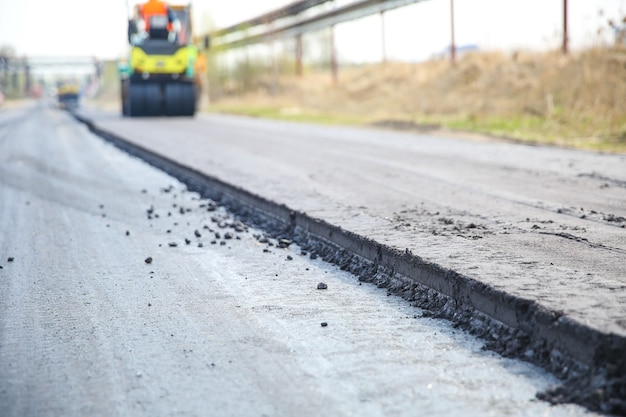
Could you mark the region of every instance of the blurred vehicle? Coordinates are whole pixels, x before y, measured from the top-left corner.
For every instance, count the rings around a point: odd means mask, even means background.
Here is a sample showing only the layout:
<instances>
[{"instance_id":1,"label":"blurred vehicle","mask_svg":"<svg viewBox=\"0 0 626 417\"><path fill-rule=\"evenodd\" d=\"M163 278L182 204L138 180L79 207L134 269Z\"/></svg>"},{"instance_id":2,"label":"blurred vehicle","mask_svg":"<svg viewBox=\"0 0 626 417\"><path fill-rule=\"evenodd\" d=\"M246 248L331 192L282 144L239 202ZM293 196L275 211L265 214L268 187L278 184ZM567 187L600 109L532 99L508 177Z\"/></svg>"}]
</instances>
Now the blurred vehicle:
<instances>
[{"instance_id":1,"label":"blurred vehicle","mask_svg":"<svg viewBox=\"0 0 626 417\"><path fill-rule=\"evenodd\" d=\"M31 87L30 92L29 92L31 97L37 99L42 97L43 93L43 89L41 85L40 84L36 84Z\"/></svg>"},{"instance_id":2,"label":"blurred vehicle","mask_svg":"<svg viewBox=\"0 0 626 417\"><path fill-rule=\"evenodd\" d=\"M63 82L58 85L57 90L57 95L58 107L62 109L73 110L77 108L79 103L80 92L80 88L78 84L74 82Z\"/></svg>"},{"instance_id":3,"label":"blurred vehicle","mask_svg":"<svg viewBox=\"0 0 626 417\"><path fill-rule=\"evenodd\" d=\"M128 61L118 64L121 86L122 115L131 117L142 116L191 116L195 114L202 87L201 75L205 72L206 60L194 43L190 5L168 5L167 14L145 16L142 12L142 6L136 6L133 15L129 20L128 31L128 38L131 48ZM208 36L204 43L208 49Z\"/></svg>"}]
</instances>

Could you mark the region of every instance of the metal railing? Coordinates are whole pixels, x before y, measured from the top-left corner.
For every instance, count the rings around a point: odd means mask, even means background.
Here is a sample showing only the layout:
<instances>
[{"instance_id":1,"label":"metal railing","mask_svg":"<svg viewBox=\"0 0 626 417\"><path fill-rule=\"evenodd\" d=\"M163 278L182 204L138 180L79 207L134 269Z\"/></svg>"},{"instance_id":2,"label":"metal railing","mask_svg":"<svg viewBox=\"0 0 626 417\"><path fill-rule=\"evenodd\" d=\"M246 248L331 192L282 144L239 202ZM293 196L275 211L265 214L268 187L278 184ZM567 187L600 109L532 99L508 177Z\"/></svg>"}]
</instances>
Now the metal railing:
<instances>
[{"instance_id":1,"label":"metal railing","mask_svg":"<svg viewBox=\"0 0 626 417\"><path fill-rule=\"evenodd\" d=\"M302 7L290 9L289 6L215 32L211 35L215 41L235 33L242 35L238 39L214 42L214 48L219 49L230 49L249 45L264 42L268 39L274 39L298 36L308 32L313 32L342 23L380 13L412 4L426 1L428 0L362 0L300 21L276 28L271 28L261 33L249 35L245 29L264 24L269 24L285 17L294 16L309 8L323 4L331 0L310 0L302 3L309 3L307 8ZM283 9L289 9L289 13Z\"/></svg>"}]
</instances>

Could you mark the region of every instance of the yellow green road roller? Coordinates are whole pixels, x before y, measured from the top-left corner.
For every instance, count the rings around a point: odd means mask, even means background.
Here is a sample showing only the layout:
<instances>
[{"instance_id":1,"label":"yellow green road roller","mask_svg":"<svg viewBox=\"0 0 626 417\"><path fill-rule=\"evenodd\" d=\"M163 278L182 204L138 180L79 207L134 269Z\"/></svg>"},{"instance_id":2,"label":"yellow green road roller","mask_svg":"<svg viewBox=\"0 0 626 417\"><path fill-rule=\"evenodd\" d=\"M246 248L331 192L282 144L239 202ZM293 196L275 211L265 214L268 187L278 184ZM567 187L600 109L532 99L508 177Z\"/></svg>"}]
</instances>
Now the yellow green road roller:
<instances>
[{"instance_id":1,"label":"yellow green road roller","mask_svg":"<svg viewBox=\"0 0 626 417\"><path fill-rule=\"evenodd\" d=\"M129 20L128 38L131 48L127 62L120 63L119 70L121 85L122 114L127 117L166 116L194 116L201 92L202 78L205 64L205 60L194 43L191 18L191 5L177 6L170 5L167 10L167 14L147 17L142 12L141 6L136 6L133 15ZM208 48L208 37L204 42Z\"/></svg>"}]
</instances>

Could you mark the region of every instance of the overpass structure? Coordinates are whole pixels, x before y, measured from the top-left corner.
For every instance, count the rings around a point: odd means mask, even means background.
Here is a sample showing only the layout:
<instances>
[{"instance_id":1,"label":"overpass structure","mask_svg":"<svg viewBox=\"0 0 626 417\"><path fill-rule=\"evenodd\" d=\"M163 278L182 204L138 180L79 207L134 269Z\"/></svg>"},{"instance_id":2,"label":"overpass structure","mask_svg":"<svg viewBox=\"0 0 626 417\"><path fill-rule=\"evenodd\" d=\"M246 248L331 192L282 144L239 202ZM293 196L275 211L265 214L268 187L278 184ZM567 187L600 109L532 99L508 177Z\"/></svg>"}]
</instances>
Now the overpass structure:
<instances>
[{"instance_id":1,"label":"overpass structure","mask_svg":"<svg viewBox=\"0 0 626 417\"><path fill-rule=\"evenodd\" d=\"M58 76L62 75L71 76L82 76L86 74L92 74L100 78L103 66L103 62L97 58L92 56L36 56L24 57L0 56L0 91L9 93L14 96L22 96L30 94L33 88L35 78L40 78L46 75L51 75Z\"/></svg>"}]
</instances>

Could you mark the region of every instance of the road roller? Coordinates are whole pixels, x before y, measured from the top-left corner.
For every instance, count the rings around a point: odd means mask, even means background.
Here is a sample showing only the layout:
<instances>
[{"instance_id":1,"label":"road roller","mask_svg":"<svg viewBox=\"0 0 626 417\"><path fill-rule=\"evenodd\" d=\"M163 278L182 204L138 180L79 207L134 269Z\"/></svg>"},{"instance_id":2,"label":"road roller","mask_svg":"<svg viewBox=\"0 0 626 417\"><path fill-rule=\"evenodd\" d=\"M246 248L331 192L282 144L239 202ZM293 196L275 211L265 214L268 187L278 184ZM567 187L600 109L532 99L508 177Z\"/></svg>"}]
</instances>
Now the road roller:
<instances>
[{"instance_id":1,"label":"road roller","mask_svg":"<svg viewBox=\"0 0 626 417\"><path fill-rule=\"evenodd\" d=\"M168 5L168 14L164 16L151 16L148 29L142 18L139 6L135 6L134 11L128 21L128 39L131 46L129 55L126 61L120 63L119 68L121 91L122 114L126 117L173 116L194 116L202 89L202 77L206 69L206 61L203 55L199 52L202 45L196 45L192 30L191 5ZM204 40L204 49L208 48L208 36Z\"/></svg>"}]
</instances>

